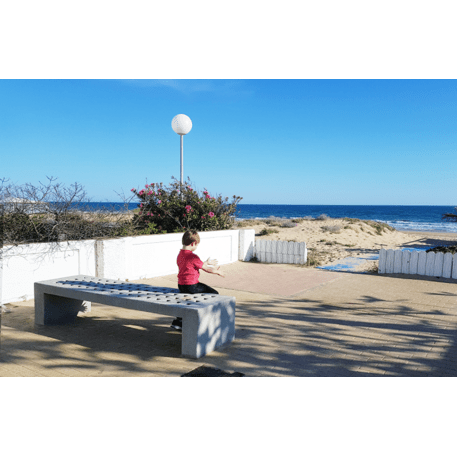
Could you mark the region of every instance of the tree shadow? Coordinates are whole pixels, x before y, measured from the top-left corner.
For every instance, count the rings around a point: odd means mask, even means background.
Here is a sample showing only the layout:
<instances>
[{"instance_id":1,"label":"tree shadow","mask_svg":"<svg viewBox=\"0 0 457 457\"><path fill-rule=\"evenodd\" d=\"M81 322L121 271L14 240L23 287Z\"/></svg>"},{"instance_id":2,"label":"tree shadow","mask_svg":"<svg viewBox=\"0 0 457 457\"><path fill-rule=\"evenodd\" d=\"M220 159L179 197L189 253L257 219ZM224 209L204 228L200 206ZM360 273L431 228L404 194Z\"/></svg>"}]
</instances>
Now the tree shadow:
<instances>
[{"instance_id":1,"label":"tree shadow","mask_svg":"<svg viewBox=\"0 0 457 457\"><path fill-rule=\"evenodd\" d=\"M3 314L3 325L25 332L30 337L23 341L3 341L0 360L19 364L28 362L32 350L37 363L57 369L74 370L74 377L86 370L91 373L114 372L124 376L147 375L157 369L160 359L186 360L186 367L181 363L169 363L162 374L166 376L181 375L200 365L210 363L227 372L241 372L248 376L352 377L357 376L457 376L457 319L452 307L441 306L429 307L410 299L386 300L381 296L366 294L349 301L345 299L329 301L299 297L251 298L237 300L236 339L231 343L191 363L181 356L181 335L169 328L170 317L136 311L125 314L125 310L97 304L93 306L92 313L78 317L73 325L34 326L34 308L17 306L11 313ZM448 292L434 292L429 294L451 299L456 295Z\"/></svg>"},{"instance_id":2,"label":"tree shadow","mask_svg":"<svg viewBox=\"0 0 457 457\"><path fill-rule=\"evenodd\" d=\"M26 351L33 351L37 359L55 369L66 368L77 370L99 370L118 371L126 375L150 373L153 362L159 358L181 358L181 334L169 328L172 319L168 316L153 315L141 312L130 313L128 318L122 317L118 310L102 305L95 304L92 314L78 316L73 324L43 326L34 324L34 307L17 307L10 313L3 315L2 325L29 333L30 340L10 342L4 340L1 349L3 360L20 364L30 358Z\"/></svg>"},{"instance_id":3,"label":"tree shadow","mask_svg":"<svg viewBox=\"0 0 457 457\"><path fill-rule=\"evenodd\" d=\"M316 300L278 298L267 303L259 301L238 308L237 347L227 348L224 369L233 367L233 361L249 363L252 368L252 374L301 376L457 376L455 363L457 352L457 332L455 319L448 321L447 317L454 316L440 309L423 310L413 305L407 306L400 300L394 302L363 295L354 303L326 303ZM248 366L243 372L249 375L251 370Z\"/></svg>"}]
</instances>

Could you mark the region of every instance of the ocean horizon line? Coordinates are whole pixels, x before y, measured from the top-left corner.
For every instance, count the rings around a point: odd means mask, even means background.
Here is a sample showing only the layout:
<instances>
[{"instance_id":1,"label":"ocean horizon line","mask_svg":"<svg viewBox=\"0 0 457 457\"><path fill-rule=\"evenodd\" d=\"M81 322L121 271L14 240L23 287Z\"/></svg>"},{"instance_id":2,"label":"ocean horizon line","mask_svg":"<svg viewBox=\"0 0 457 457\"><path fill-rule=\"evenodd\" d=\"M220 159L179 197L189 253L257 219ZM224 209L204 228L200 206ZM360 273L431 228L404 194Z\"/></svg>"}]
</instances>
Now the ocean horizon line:
<instances>
[{"instance_id":1,"label":"ocean horizon line","mask_svg":"<svg viewBox=\"0 0 457 457\"><path fill-rule=\"evenodd\" d=\"M431 205L423 204L417 205L419 204L331 204L303 203L299 204L297 203L239 203L238 206L249 205L256 206L254 205L265 206L383 206L385 207L394 206L435 207L457 207L457 203L449 205L443 204L435 204ZM125 202L102 200L91 200L86 202L81 202L78 204L91 203L109 203L121 205L130 204L137 204L141 203L140 201L136 202Z\"/></svg>"},{"instance_id":2,"label":"ocean horizon line","mask_svg":"<svg viewBox=\"0 0 457 457\"><path fill-rule=\"evenodd\" d=\"M239 203L234 216L237 221L252 219L267 219L271 217L286 219L315 219L326 216L330 219L338 219L347 218L374 221L387 224L401 231L447 232L457 233L457 223L450 221L443 220L442 215L449 213L456 214L456 206L450 205L324 205L274 204L255 204ZM138 207L139 202L82 202L78 205L82 210L93 211L132 211Z\"/></svg>"}]
</instances>

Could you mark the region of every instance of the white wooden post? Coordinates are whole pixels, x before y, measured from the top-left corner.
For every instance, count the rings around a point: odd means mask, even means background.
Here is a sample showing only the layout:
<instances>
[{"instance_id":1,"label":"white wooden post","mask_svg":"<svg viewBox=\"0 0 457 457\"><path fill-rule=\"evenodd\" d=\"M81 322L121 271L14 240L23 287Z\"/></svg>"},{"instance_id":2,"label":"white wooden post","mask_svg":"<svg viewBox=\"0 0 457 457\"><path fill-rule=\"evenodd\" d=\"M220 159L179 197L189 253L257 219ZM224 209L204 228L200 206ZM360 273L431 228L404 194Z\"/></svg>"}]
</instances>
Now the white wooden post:
<instances>
[{"instance_id":1,"label":"white wooden post","mask_svg":"<svg viewBox=\"0 0 457 457\"><path fill-rule=\"evenodd\" d=\"M410 258L409 273L410 274L417 274L418 266L418 261L419 251L413 251L411 254Z\"/></svg>"},{"instance_id":2,"label":"white wooden post","mask_svg":"<svg viewBox=\"0 0 457 457\"><path fill-rule=\"evenodd\" d=\"M394 259L394 250L390 249L388 251L387 249L386 262L386 273L388 274L393 273Z\"/></svg>"},{"instance_id":3,"label":"white wooden post","mask_svg":"<svg viewBox=\"0 0 457 457\"><path fill-rule=\"evenodd\" d=\"M382 248L380 251L379 256L379 262L378 269L380 274L384 274L386 271L386 258L387 252L386 250Z\"/></svg>"},{"instance_id":4,"label":"white wooden post","mask_svg":"<svg viewBox=\"0 0 457 457\"><path fill-rule=\"evenodd\" d=\"M287 241L281 241L281 245L282 259L282 263L287 263L288 258L287 257L287 253L288 245Z\"/></svg>"},{"instance_id":5,"label":"white wooden post","mask_svg":"<svg viewBox=\"0 0 457 457\"><path fill-rule=\"evenodd\" d=\"M283 263L282 248L282 243L281 241L277 241L276 244L276 251L277 263Z\"/></svg>"},{"instance_id":6,"label":"white wooden post","mask_svg":"<svg viewBox=\"0 0 457 457\"><path fill-rule=\"evenodd\" d=\"M303 264L306 264L307 260L307 249L306 244L307 243L303 242L301 243L300 244L300 256Z\"/></svg>"},{"instance_id":7,"label":"white wooden post","mask_svg":"<svg viewBox=\"0 0 457 457\"><path fill-rule=\"evenodd\" d=\"M457 279L457 253L455 254L453 254L452 272L451 278L452 277L453 279Z\"/></svg>"},{"instance_id":8,"label":"white wooden post","mask_svg":"<svg viewBox=\"0 0 457 457\"><path fill-rule=\"evenodd\" d=\"M271 244L271 262L274 263L278 263L277 260L277 241L272 241Z\"/></svg>"},{"instance_id":9,"label":"white wooden post","mask_svg":"<svg viewBox=\"0 0 457 457\"><path fill-rule=\"evenodd\" d=\"M420 275L425 275L426 269L426 265L427 255L425 251L420 251L418 257L418 263L417 274Z\"/></svg>"},{"instance_id":10,"label":"white wooden post","mask_svg":"<svg viewBox=\"0 0 457 457\"><path fill-rule=\"evenodd\" d=\"M402 253L404 253L400 250L395 250L394 253L394 258L393 273L401 273L402 267Z\"/></svg>"},{"instance_id":11,"label":"white wooden post","mask_svg":"<svg viewBox=\"0 0 457 457\"><path fill-rule=\"evenodd\" d=\"M265 262L265 240L259 240L257 241L256 242L256 247L257 257L260 262Z\"/></svg>"},{"instance_id":12,"label":"white wooden post","mask_svg":"<svg viewBox=\"0 0 457 457\"><path fill-rule=\"evenodd\" d=\"M294 242L288 242L287 253L287 263L292 264L294 263Z\"/></svg>"},{"instance_id":13,"label":"white wooden post","mask_svg":"<svg viewBox=\"0 0 457 457\"><path fill-rule=\"evenodd\" d=\"M443 271L442 276L445 278L451 278L452 266L453 255L449 252L445 254L444 253L443 264Z\"/></svg>"},{"instance_id":14,"label":"white wooden post","mask_svg":"<svg viewBox=\"0 0 457 457\"><path fill-rule=\"evenodd\" d=\"M272 241L270 240L265 240L265 259L266 263L271 263L272 257L271 253L272 255L271 249Z\"/></svg>"},{"instance_id":15,"label":"white wooden post","mask_svg":"<svg viewBox=\"0 0 457 457\"><path fill-rule=\"evenodd\" d=\"M298 242L294 242L293 250L294 254L294 264L300 264L299 246L299 244Z\"/></svg>"},{"instance_id":16,"label":"white wooden post","mask_svg":"<svg viewBox=\"0 0 457 457\"><path fill-rule=\"evenodd\" d=\"M405 274L409 274L410 270L410 265L411 251L403 251L402 259L401 272L401 273Z\"/></svg>"},{"instance_id":17,"label":"white wooden post","mask_svg":"<svg viewBox=\"0 0 457 457\"><path fill-rule=\"evenodd\" d=\"M434 265L433 276L440 277L444 276L443 275L444 252L437 252L435 255L435 260Z\"/></svg>"},{"instance_id":18,"label":"white wooden post","mask_svg":"<svg viewBox=\"0 0 457 457\"><path fill-rule=\"evenodd\" d=\"M425 275L429 276L433 276L434 271L435 257L435 253L433 252L430 252L426 253L426 268Z\"/></svg>"}]
</instances>

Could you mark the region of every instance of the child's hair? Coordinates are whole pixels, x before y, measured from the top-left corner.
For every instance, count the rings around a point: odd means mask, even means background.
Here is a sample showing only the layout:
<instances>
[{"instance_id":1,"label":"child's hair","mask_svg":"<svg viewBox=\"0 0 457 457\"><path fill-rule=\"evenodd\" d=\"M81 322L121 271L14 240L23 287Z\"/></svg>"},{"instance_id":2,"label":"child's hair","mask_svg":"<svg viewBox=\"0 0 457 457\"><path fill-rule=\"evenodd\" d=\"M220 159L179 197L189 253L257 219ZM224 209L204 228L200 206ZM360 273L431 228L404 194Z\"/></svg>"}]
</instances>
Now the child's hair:
<instances>
[{"instance_id":1,"label":"child's hair","mask_svg":"<svg viewBox=\"0 0 457 457\"><path fill-rule=\"evenodd\" d=\"M183 246L188 246L192 244L194 242L200 243L200 237L197 231L198 230L189 230L184 233L184 234L182 238L182 242Z\"/></svg>"}]
</instances>

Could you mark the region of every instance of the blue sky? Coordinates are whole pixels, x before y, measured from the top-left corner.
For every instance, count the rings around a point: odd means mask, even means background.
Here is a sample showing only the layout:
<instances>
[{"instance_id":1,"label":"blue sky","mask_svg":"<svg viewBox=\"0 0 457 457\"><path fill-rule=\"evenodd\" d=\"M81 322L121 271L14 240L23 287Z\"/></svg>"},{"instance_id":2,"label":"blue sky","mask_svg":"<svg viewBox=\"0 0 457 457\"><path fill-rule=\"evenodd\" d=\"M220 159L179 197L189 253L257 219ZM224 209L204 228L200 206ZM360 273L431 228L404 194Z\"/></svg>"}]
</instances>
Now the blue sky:
<instances>
[{"instance_id":1,"label":"blue sky","mask_svg":"<svg viewBox=\"0 0 457 457\"><path fill-rule=\"evenodd\" d=\"M131 187L141 187L147 182L170 182L172 175L180 178L179 137L171 128L171 118L180 113L188 115L193 123L192 131L184 137L184 175L190 177L196 188L229 197L235 194L243 197L242 203L259 204L317 204L456 205L455 179L457 167L457 82L453 80L332 80L285 79L189 80L52 80L31 79L27 80L0 80L0 142L1 160L0 175L16 183L45 181L47 176L53 176L66 185L77 182L83 185L92 201L119 201L118 193L129 195Z\"/></svg>"}]
</instances>

